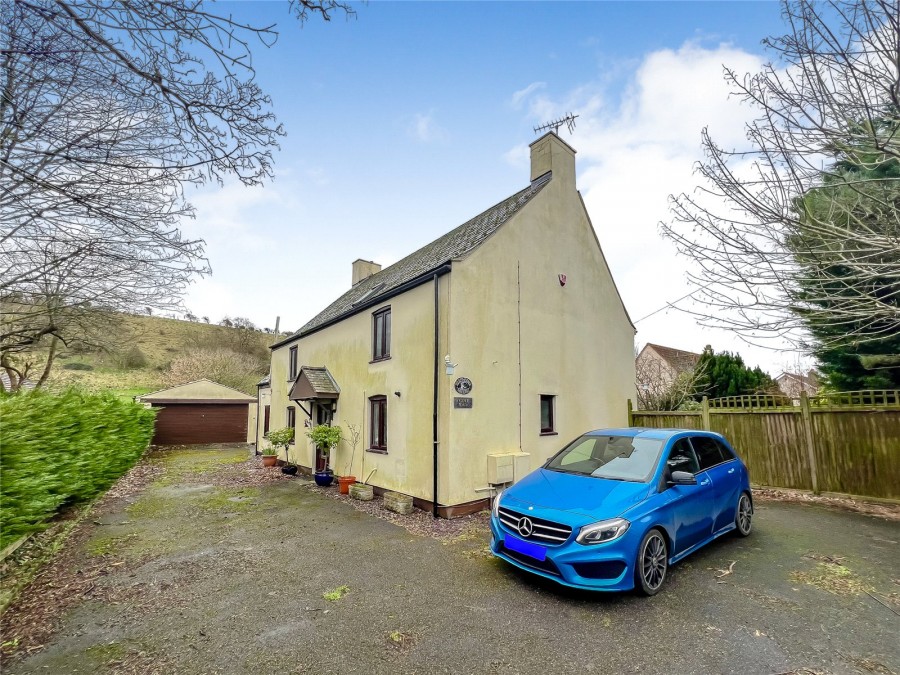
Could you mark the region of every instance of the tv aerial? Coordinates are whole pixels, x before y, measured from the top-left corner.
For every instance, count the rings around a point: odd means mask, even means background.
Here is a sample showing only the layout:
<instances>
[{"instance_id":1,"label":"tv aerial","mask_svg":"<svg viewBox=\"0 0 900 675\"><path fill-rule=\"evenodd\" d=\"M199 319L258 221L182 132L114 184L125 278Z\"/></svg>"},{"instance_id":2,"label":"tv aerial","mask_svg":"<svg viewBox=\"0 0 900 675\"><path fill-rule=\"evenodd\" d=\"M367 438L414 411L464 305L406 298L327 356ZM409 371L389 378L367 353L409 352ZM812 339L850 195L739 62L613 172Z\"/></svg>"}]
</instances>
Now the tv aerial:
<instances>
[{"instance_id":1,"label":"tv aerial","mask_svg":"<svg viewBox=\"0 0 900 675\"><path fill-rule=\"evenodd\" d=\"M571 114L573 113L569 113L563 117L544 124L534 128L534 132L538 134L544 131L552 130L558 134L559 128L565 125L568 129L570 134L574 133L575 123L575 119L580 116Z\"/></svg>"}]
</instances>

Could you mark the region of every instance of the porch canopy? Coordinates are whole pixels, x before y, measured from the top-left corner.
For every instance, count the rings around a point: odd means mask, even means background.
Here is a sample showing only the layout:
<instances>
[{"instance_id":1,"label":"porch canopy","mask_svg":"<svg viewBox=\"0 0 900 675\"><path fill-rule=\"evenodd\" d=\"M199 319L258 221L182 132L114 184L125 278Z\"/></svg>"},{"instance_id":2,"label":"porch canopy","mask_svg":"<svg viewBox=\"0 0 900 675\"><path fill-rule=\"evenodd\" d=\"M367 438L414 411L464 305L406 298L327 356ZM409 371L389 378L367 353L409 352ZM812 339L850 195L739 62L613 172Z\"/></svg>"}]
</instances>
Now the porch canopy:
<instances>
[{"instance_id":1,"label":"porch canopy","mask_svg":"<svg viewBox=\"0 0 900 675\"><path fill-rule=\"evenodd\" d=\"M340 389L330 372L324 367L302 366L289 393L289 399L295 401L328 400L334 401L339 397Z\"/></svg>"}]
</instances>

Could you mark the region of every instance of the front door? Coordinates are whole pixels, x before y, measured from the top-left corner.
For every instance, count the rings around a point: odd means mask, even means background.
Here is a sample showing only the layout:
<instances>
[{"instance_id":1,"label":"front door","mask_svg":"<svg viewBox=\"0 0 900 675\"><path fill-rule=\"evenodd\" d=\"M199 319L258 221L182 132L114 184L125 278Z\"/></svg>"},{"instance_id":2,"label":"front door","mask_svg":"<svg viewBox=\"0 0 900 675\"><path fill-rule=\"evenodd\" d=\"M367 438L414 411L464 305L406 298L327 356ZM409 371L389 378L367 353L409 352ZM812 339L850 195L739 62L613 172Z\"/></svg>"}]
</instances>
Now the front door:
<instances>
[{"instance_id":1,"label":"front door","mask_svg":"<svg viewBox=\"0 0 900 675\"><path fill-rule=\"evenodd\" d=\"M321 425L325 424L330 425L332 420L331 401L320 404L316 402L312 403L313 409L312 413L316 425ZM315 450L315 471L324 471L329 465L329 458L317 447Z\"/></svg>"}]
</instances>

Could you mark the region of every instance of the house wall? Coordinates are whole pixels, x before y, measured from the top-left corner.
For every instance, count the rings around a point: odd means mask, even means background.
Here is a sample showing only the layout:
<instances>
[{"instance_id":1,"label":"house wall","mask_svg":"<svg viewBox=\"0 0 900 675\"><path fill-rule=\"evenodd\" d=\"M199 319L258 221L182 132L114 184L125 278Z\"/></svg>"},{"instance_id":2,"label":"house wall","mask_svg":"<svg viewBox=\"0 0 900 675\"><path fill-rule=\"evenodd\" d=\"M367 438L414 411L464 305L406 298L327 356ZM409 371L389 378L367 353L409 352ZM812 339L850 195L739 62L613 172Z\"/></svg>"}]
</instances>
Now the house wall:
<instances>
[{"instance_id":1,"label":"house wall","mask_svg":"<svg viewBox=\"0 0 900 675\"><path fill-rule=\"evenodd\" d=\"M296 341L273 350L271 370L271 430L283 427L286 420L286 406L295 405L288 400L288 355L290 346L298 344L298 366L327 366L341 390L333 423L342 427L346 438L350 424L360 428L361 436L355 454L347 439L339 445L330 463L337 474L351 473L361 480L375 470L369 482L376 486L428 499L432 497L432 396L433 392L434 286L428 283ZM388 454L366 452L369 445L369 396L387 396L387 420ZM372 363L372 313L391 305L391 359ZM297 408L296 442L291 452L292 459L302 466L313 467L314 449L306 436L305 413ZM444 304L449 296L449 278L445 276L439 279L440 300Z\"/></svg>"},{"instance_id":2,"label":"house wall","mask_svg":"<svg viewBox=\"0 0 900 675\"><path fill-rule=\"evenodd\" d=\"M453 376L444 378L450 429L444 460L453 466L452 483L441 503L466 503L489 495L476 489L487 487L487 454L520 450L530 454L530 465L534 469L580 433L597 428L627 425L626 402L635 393L634 330L618 295L587 214L574 183L574 157L555 136L544 139L557 145L539 157L553 156L553 179L532 201L467 258L454 264L447 351L457 366ZM540 394L555 395L556 434L540 434ZM461 375L473 381L472 409L452 409L453 383ZM557 275L566 274L566 286L562 286Z\"/></svg>"}]
</instances>

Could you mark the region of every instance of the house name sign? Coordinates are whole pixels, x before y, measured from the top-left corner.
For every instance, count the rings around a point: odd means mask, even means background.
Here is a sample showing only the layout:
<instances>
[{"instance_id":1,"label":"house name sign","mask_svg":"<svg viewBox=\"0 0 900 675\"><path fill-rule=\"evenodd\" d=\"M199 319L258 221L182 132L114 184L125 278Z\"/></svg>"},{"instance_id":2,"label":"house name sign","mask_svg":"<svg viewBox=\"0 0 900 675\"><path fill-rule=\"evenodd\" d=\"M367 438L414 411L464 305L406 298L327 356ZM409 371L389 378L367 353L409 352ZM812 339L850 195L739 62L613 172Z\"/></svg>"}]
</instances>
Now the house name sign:
<instances>
[{"instance_id":1,"label":"house name sign","mask_svg":"<svg viewBox=\"0 0 900 675\"><path fill-rule=\"evenodd\" d=\"M473 399L470 397L454 397L454 408L459 409L471 409L473 406Z\"/></svg>"},{"instance_id":2,"label":"house name sign","mask_svg":"<svg viewBox=\"0 0 900 675\"><path fill-rule=\"evenodd\" d=\"M461 377L455 381L454 386L456 392L461 395L464 396L468 395L471 391L473 387L471 380L469 378Z\"/></svg>"}]
</instances>

